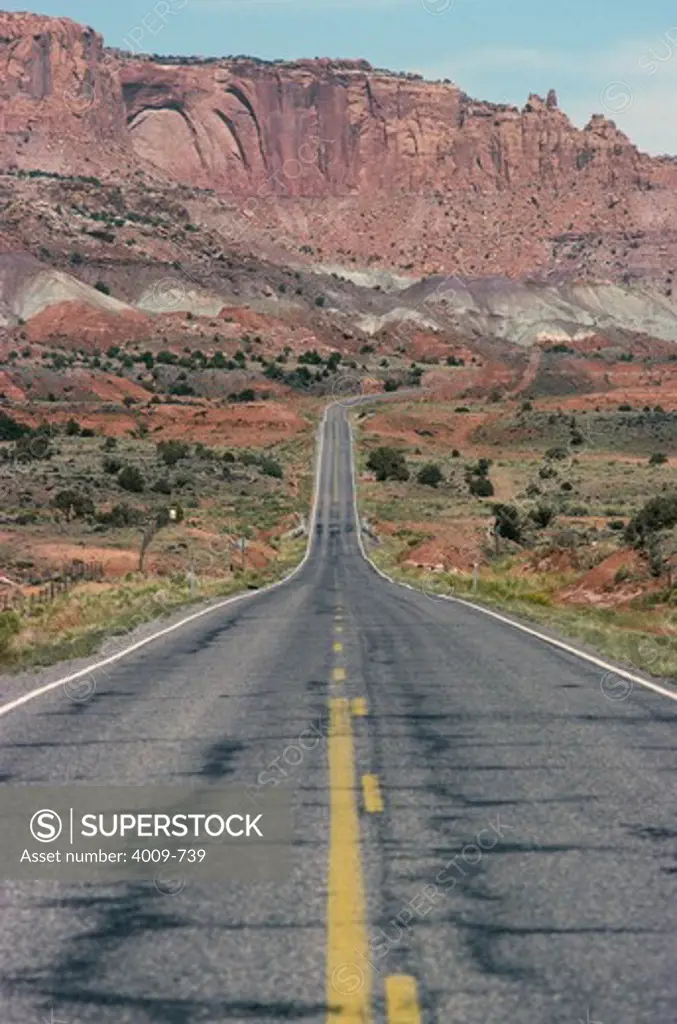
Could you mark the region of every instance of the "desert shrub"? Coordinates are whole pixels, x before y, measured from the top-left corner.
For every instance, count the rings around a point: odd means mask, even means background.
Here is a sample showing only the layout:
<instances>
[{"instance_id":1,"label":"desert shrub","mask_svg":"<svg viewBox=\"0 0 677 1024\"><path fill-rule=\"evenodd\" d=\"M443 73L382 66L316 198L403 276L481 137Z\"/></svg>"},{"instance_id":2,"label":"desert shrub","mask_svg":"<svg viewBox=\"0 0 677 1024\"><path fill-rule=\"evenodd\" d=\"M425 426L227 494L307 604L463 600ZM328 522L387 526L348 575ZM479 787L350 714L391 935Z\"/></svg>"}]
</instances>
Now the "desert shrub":
<instances>
[{"instance_id":1,"label":"desert shrub","mask_svg":"<svg viewBox=\"0 0 677 1024\"><path fill-rule=\"evenodd\" d=\"M417 476L417 480L419 484L436 488L443 479L443 476L439 466L433 463L429 463L422 467Z\"/></svg>"},{"instance_id":2,"label":"desert shrub","mask_svg":"<svg viewBox=\"0 0 677 1024\"><path fill-rule=\"evenodd\" d=\"M539 529L545 529L551 524L555 517L555 511L550 505L540 504L529 512L529 517Z\"/></svg>"},{"instance_id":3,"label":"desert shrub","mask_svg":"<svg viewBox=\"0 0 677 1024\"><path fill-rule=\"evenodd\" d=\"M400 451L391 447L383 446L375 449L371 452L367 461L367 468L374 472L378 481L382 482L390 479L394 480L405 481L409 479L409 473L404 456Z\"/></svg>"},{"instance_id":4,"label":"desert shrub","mask_svg":"<svg viewBox=\"0 0 677 1024\"><path fill-rule=\"evenodd\" d=\"M461 457L461 453L458 449L454 448L451 453L451 457L455 459Z\"/></svg>"},{"instance_id":5,"label":"desert shrub","mask_svg":"<svg viewBox=\"0 0 677 1024\"><path fill-rule=\"evenodd\" d=\"M194 453L197 458L199 458L211 461L218 457L216 452L201 442L197 442L195 446Z\"/></svg>"},{"instance_id":6,"label":"desert shrub","mask_svg":"<svg viewBox=\"0 0 677 1024\"><path fill-rule=\"evenodd\" d=\"M190 446L181 440L165 440L158 443L156 447L156 451L158 458L168 466L173 466L179 461L189 456L190 452Z\"/></svg>"},{"instance_id":7,"label":"desert shrub","mask_svg":"<svg viewBox=\"0 0 677 1024\"><path fill-rule=\"evenodd\" d=\"M112 456L105 456L102 461L102 467L105 473L112 475L119 473L123 466L122 460Z\"/></svg>"},{"instance_id":8,"label":"desert shrub","mask_svg":"<svg viewBox=\"0 0 677 1024\"><path fill-rule=\"evenodd\" d=\"M540 479L550 479L556 476L557 472L553 466L549 464L545 464L540 467L538 472Z\"/></svg>"},{"instance_id":9,"label":"desert shrub","mask_svg":"<svg viewBox=\"0 0 677 1024\"><path fill-rule=\"evenodd\" d=\"M171 482L168 477L160 477L152 484L151 488L154 492L169 495L172 493L172 487Z\"/></svg>"},{"instance_id":10,"label":"desert shrub","mask_svg":"<svg viewBox=\"0 0 677 1024\"><path fill-rule=\"evenodd\" d=\"M231 393L228 397L230 401L241 402L245 403L254 402L256 399L256 392L251 388L246 388L239 392L235 393Z\"/></svg>"},{"instance_id":11,"label":"desert shrub","mask_svg":"<svg viewBox=\"0 0 677 1024\"><path fill-rule=\"evenodd\" d=\"M501 537L520 543L522 536L522 526L518 510L515 506L507 504L498 504L492 507L495 517L494 529L496 534Z\"/></svg>"},{"instance_id":12,"label":"desert shrub","mask_svg":"<svg viewBox=\"0 0 677 1024\"><path fill-rule=\"evenodd\" d=\"M71 418L67 423L65 428L65 432L67 436L80 436L80 426L75 419Z\"/></svg>"},{"instance_id":13,"label":"desert shrub","mask_svg":"<svg viewBox=\"0 0 677 1024\"><path fill-rule=\"evenodd\" d=\"M117 446L117 439L114 437L106 437L102 448L106 451L114 450Z\"/></svg>"},{"instance_id":14,"label":"desert shrub","mask_svg":"<svg viewBox=\"0 0 677 1024\"><path fill-rule=\"evenodd\" d=\"M173 353L167 350L161 350L156 357L156 361L161 364L170 365L176 364L178 361L178 357Z\"/></svg>"},{"instance_id":15,"label":"desert shrub","mask_svg":"<svg viewBox=\"0 0 677 1024\"><path fill-rule=\"evenodd\" d=\"M646 547L652 535L663 529L669 529L677 524L677 491L666 495L657 496L649 500L643 507L630 521L626 529L626 541L639 547Z\"/></svg>"},{"instance_id":16,"label":"desert shrub","mask_svg":"<svg viewBox=\"0 0 677 1024\"><path fill-rule=\"evenodd\" d=\"M660 465L664 464L668 462L668 458L666 454L661 452L655 452L650 456L649 461L649 465L653 466Z\"/></svg>"},{"instance_id":17,"label":"desert shrub","mask_svg":"<svg viewBox=\"0 0 677 1024\"><path fill-rule=\"evenodd\" d=\"M145 480L140 470L136 466L127 465L120 470L117 477L117 483L123 489L130 492L139 493L145 489Z\"/></svg>"},{"instance_id":18,"label":"desert shrub","mask_svg":"<svg viewBox=\"0 0 677 1024\"><path fill-rule=\"evenodd\" d=\"M267 456L263 456L260 460L259 467L264 474L277 479L282 479L283 475L283 468L280 463L271 457Z\"/></svg>"},{"instance_id":19,"label":"desert shrub","mask_svg":"<svg viewBox=\"0 0 677 1024\"><path fill-rule=\"evenodd\" d=\"M108 296L111 294L111 290L109 286L105 282L101 280L97 280L94 286L94 288L103 294Z\"/></svg>"},{"instance_id":20,"label":"desert shrub","mask_svg":"<svg viewBox=\"0 0 677 1024\"><path fill-rule=\"evenodd\" d=\"M321 365L323 361L322 356L318 353L316 349L310 349L301 354L298 358L299 364Z\"/></svg>"},{"instance_id":21,"label":"desert shrub","mask_svg":"<svg viewBox=\"0 0 677 1024\"><path fill-rule=\"evenodd\" d=\"M195 394L194 388L191 385L184 381L180 381L169 386L168 392L170 395L179 396L191 396Z\"/></svg>"},{"instance_id":22,"label":"desert shrub","mask_svg":"<svg viewBox=\"0 0 677 1024\"><path fill-rule=\"evenodd\" d=\"M25 425L15 420L10 416L4 412L0 412L0 441L14 441L31 433L31 429Z\"/></svg>"},{"instance_id":23,"label":"desert shrub","mask_svg":"<svg viewBox=\"0 0 677 1024\"><path fill-rule=\"evenodd\" d=\"M471 477L468 483L470 494L477 497L490 497L494 495L494 488L492 482L486 477Z\"/></svg>"},{"instance_id":24,"label":"desert shrub","mask_svg":"<svg viewBox=\"0 0 677 1024\"><path fill-rule=\"evenodd\" d=\"M466 478L468 479L472 477L487 477L488 475L491 464L491 460L485 457L478 459L477 463L476 463L467 467L466 472Z\"/></svg>"},{"instance_id":25,"label":"desert shrub","mask_svg":"<svg viewBox=\"0 0 677 1024\"><path fill-rule=\"evenodd\" d=\"M564 481L561 485L561 490L565 492L571 492L573 489L573 484L569 481Z\"/></svg>"},{"instance_id":26,"label":"desert shrub","mask_svg":"<svg viewBox=\"0 0 677 1024\"><path fill-rule=\"evenodd\" d=\"M552 447L547 449L545 453L545 457L552 460L564 460L568 457L568 453L566 449L561 447Z\"/></svg>"},{"instance_id":27,"label":"desert shrub","mask_svg":"<svg viewBox=\"0 0 677 1024\"><path fill-rule=\"evenodd\" d=\"M394 392L398 390L400 386L400 382L390 378L384 381L383 387L385 392Z\"/></svg>"},{"instance_id":28,"label":"desert shrub","mask_svg":"<svg viewBox=\"0 0 677 1024\"><path fill-rule=\"evenodd\" d=\"M625 528L625 524L623 520L610 520L607 524L608 529L617 532L623 531Z\"/></svg>"},{"instance_id":29,"label":"desert shrub","mask_svg":"<svg viewBox=\"0 0 677 1024\"><path fill-rule=\"evenodd\" d=\"M56 494L52 501L52 506L65 514L68 520L75 518L84 518L88 516L93 516L95 511L94 504L90 497L74 489L68 489L60 491Z\"/></svg>"},{"instance_id":30,"label":"desert shrub","mask_svg":"<svg viewBox=\"0 0 677 1024\"><path fill-rule=\"evenodd\" d=\"M140 525L144 520L144 513L140 510L129 505L123 502L115 505L110 511L101 513L97 517L98 521L103 525L110 526L116 528L122 528Z\"/></svg>"}]
</instances>

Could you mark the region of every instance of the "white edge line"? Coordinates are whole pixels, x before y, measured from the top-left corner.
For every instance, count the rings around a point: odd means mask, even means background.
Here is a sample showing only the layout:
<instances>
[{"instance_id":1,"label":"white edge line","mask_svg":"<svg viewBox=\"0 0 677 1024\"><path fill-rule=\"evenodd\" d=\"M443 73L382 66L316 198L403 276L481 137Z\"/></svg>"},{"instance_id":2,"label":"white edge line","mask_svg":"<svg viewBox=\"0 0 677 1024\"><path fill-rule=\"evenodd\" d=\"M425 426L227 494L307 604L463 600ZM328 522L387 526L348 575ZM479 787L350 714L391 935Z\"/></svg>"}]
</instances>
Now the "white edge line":
<instances>
[{"instance_id":1,"label":"white edge line","mask_svg":"<svg viewBox=\"0 0 677 1024\"><path fill-rule=\"evenodd\" d=\"M463 605L510 626L549 645L564 651L589 663L648 689L677 702L677 691L673 691L605 661L562 641L558 640L500 614L481 605L450 595L436 594L435 598ZM355 521L358 542L362 556L378 575L393 584L419 593L418 588L392 578L380 569L367 554L362 539L361 523L358 510L355 468L355 450L353 429L349 417L346 417L348 423L350 438L352 484Z\"/></svg>"},{"instance_id":2,"label":"white edge line","mask_svg":"<svg viewBox=\"0 0 677 1024\"><path fill-rule=\"evenodd\" d=\"M300 563L284 578L257 590L235 595L192 614L169 626L162 629L107 658L28 692L12 701L0 706L0 718L33 700L58 688L120 660L128 655L200 618L237 602L254 598L259 595L274 590L290 581L304 568L310 556L314 541L316 526L324 445L324 430L330 406L325 409L319 428L319 439L316 449L315 484L309 525L308 540L304 556Z\"/></svg>"}]
</instances>

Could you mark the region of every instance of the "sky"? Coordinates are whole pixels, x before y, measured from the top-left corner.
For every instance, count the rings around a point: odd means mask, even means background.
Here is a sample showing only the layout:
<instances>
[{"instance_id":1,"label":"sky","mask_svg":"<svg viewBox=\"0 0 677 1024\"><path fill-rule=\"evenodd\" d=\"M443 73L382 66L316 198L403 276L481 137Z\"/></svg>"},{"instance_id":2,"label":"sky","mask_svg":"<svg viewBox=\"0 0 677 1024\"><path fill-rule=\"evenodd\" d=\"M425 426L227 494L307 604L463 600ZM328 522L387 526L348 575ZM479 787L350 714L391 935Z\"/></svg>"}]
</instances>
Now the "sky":
<instances>
[{"instance_id":1,"label":"sky","mask_svg":"<svg viewBox=\"0 0 677 1024\"><path fill-rule=\"evenodd\" d=\"M530 91L545 95L551 87L557 91L561 108L581 127L594 112L613 118L640 148L655 154L677 152L677 10L669 0L574 0L551 4L538 0L342 0L117 0L113 4L80 0L39 0L38 12L69 17L90 25L103 34L107 44L141 52L214 56L246 54L269 59L325 56L364 58L377 67L418 72L429 78L449 78L473 97L523 106ZM4 1L5 10L26 10L27 2Z\"/></svg>"}]
</instances>

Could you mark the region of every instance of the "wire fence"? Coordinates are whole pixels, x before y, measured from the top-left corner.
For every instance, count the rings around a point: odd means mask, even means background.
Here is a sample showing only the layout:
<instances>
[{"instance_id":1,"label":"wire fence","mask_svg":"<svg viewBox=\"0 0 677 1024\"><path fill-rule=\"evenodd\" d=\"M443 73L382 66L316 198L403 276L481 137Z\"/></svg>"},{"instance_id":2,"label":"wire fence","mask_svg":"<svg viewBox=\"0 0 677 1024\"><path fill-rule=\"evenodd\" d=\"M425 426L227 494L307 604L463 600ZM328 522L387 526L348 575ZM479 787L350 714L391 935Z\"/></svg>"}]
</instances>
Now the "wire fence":
<instances>
[{"instance_id":1,"label":"wire fence","mask_svg":"<svg viewBox=\"0 0 677 1024\"><path fill-rule=\"evenodd\" d=\"M61 571L52 573L33 580L29 586L25 587L17 585L0 592L0 611L19 611L23 614L32 614L71 589L78 583L89 581L101 581L104 577L104 566L102 562L86 562L77 560L63 566Z\"/></svg>"}]
</instances>

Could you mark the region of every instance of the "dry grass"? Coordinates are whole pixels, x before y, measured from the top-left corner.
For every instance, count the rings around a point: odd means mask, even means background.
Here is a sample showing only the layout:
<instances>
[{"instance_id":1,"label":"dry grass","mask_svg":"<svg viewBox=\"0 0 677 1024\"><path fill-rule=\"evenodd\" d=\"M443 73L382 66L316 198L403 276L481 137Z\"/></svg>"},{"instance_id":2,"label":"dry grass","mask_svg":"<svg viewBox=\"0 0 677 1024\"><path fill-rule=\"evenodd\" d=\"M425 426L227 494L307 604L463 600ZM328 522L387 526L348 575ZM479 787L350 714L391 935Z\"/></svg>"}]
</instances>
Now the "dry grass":
<instances>
[{"instance_id":1,"label":"dry grass","mask_svg":"<svg viewBox=\"0 0 677 1024\"><path fill-rule=\"evenodd\" d=\"M106 638L125 634L142 624L167 615L184 606L261 587L283 577L299 562L305 549L305 538L283 541L277 560L262 570L251 570L229 574L220 578L198 578L192 588L189 575L182 572L168 578L154 578L135 573L128 576L118 585L84 583L30 614L0 613L0 664L7 668L24 668L92 654ZM16 623L17 630L7 629L11 616Z\"/></svg>"}]
</instances>

